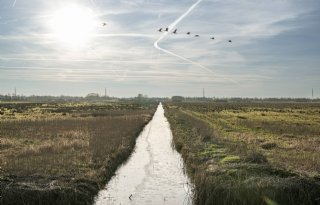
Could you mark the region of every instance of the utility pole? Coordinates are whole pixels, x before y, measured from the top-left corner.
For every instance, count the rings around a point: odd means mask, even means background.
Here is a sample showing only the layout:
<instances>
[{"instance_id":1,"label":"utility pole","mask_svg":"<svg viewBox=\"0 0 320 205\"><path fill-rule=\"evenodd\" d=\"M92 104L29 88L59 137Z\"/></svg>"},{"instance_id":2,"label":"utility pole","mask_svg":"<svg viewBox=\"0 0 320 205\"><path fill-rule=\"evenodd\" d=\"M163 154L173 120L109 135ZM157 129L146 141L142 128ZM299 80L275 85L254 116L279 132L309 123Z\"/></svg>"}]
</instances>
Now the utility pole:
<instances>
[{"instance_id":1,"label":"utility pole","mask_svg":"<svg viewBox=\"0 0 320 205\"><path fill-rule=\"evenodd\" d=\"M16 97L17 95L16 88L15 86L14 96Z\"/></svg>"},{"instance_id":2,"label":"utility pole","mask_svg":"<svg viewBox=\"0 0 320 205\"><path fill-rule=\"evenodd\" d=\"M107 96L107 89L105 87L105 99Z\"/></svg>"},{"instance_id":3,"label":"utility pole","mask_svg":"<svg viewBox=\"0 0 320 205\"><path fill-rule=\"evenodd\" d=\"M314 97L314 91L312 87L312 100Z\"/></svg>"},{"instance_id":4,"label":"utility pole","mask_svg":"<svg viewBox=\"0 0 320 205\"><path fill-rule=\"evenodd\" d=\"M205 91L203 87L203 98L205 98Z\"/></svg>"}]
</instances>

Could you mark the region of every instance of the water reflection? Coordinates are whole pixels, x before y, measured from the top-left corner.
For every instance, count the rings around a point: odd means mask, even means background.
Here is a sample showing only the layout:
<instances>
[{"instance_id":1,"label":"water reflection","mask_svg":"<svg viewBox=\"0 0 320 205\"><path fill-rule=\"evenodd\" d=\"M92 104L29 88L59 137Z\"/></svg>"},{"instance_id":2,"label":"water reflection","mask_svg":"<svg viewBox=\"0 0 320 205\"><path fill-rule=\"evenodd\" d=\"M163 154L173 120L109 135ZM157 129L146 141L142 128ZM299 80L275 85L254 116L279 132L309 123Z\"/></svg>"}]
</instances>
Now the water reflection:
<instances>
[{"instance_id":1,"label":"water reflection","mask_svg":"<svg viewBox=\"0 0 320 205\"><path fill-rule=\"evenodd\" d=\"M175 205L186 204L192 204L191 199L191 185L188 177L184 174L182 157L171 147L172 136L169 124L164 115L163 107L160 103L153 118L140 135L137 141L136 147L134 152L126 164L119 168L115 175L106 186L105 189L100 191L95 201L95 205L100 205L104 204L113 205L137 204L141 205L146 204L171 204Z\"/></svg>"}]
</instances>

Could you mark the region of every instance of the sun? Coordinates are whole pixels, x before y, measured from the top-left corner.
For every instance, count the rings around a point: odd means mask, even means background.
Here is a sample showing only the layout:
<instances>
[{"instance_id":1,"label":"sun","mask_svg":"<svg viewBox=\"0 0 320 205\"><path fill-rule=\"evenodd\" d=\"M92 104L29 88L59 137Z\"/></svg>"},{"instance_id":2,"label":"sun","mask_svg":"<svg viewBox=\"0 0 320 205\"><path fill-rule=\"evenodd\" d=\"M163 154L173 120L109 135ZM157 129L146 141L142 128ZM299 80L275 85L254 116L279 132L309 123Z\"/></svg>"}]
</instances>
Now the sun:
<instances>
[{"instance_id":1,"label":"sun","mask_svg":"<svg viewBox=\"0 0 320 205\"><path fill-rule=\"evenodd\" d=\"M93 13L90 9L73 4L70 4L53 13L52 17L49 22L49 26L53 36L56 40L60 41L63 45L75 48L85 45L92 37L95 27L97 22Z\"/></svg>"}]
</instances>

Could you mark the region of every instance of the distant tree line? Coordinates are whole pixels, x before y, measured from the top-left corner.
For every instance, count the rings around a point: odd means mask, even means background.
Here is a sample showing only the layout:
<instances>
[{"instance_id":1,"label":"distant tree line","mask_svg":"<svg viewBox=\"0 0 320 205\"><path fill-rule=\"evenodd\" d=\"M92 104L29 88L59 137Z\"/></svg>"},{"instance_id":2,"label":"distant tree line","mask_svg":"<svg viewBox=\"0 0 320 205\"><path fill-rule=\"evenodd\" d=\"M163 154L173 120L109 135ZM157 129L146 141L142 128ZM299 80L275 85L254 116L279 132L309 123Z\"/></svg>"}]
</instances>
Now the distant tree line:
<instances>
[{"instance_id":1,"label":"distant tree line","mask_svg":"<svg viewBox=\"0 0 320 205\"><path fill-rule=\"evenodd\" d=\"M260 102L320 102L320 98L313 99L307 98L238 98L240 97L234 98L221 98L195 97L173 96L171 98L163 97L148 97L147 95L139 94L135 97L123 98L112 97L106 96L101 96L95 93L91 93L85 96L87 97L71 96L63 96L65 95L57 96L41 96L33 95L29 96L17 95L18 96L12 95L0 95L0 102L61 102L99 102L103 101L118 102L122 102L131 101L139 103L158 102L214 102L221 103L226 102L224 103L231 102L229 103L236 102L251 102L249 103L255 102L259 103Z\"/></svg>"},{"instance_id":2,"label":"distant tree line","mask_svg":"<svg viewBox=\"0 0 320 205\"><path fill-rule=\"evenodd\" d=\"M193 97L173 96L172 95L171 101L174 102L211 102L226 103L231 102L229 103L236 102L240 102L245 103L245 102L249 103L260 102L268 102L272 103L279 102L320 102L320 98L313 99L307 98L242 98L238 97L234 98L221 98Z\"/></svg>"}]
</instances>

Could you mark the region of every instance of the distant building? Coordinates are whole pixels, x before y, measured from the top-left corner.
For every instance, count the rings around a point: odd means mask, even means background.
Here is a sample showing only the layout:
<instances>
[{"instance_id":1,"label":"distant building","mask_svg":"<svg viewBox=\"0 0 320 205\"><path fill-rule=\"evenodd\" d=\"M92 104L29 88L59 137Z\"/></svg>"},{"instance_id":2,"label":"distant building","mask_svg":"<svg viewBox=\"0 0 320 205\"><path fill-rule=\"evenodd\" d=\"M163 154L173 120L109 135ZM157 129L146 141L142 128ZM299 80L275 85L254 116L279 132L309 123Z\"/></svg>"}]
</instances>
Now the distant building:
<instances>
[{"instance_id":1,"label":"distant building","mask_svg":"<svg viewBox=\"0 0 320 205\"><path fill-rule=\"evenodd\" d=\"M99 98L99 94L97 93L90 93L86 95L86 98Z\"/></svg>"},{"instance_id":2,"label":"distant building","mask_svg":"<svg viewBox=\"0 0 320 205\"><path fill-rule=\"evenodd\" d=\"M139 99L145 98L143 96L143 95L144 94L139 93L137 97Z\"/></svg>"},{"instance_id":3,"label":"distant building","mask_svg":"<svg viewBox=\"0 0 320 205\"><path fill-rule=\"evenodd\" d=\"M172 96L172 98L171 98L173 102L182 102L185 98L181 96Z\"/></svg>"},{"instance_id":4,"label":"distant building","mask_svg":"<svg viewBox=\"0 0 320 205\"><path fill-rule=\"evenodd\" d=\"M144 95L140 93L139 93L136 98L137 99L147 99L148 97L148 95Z\"/></svg>"}]
</instances>

